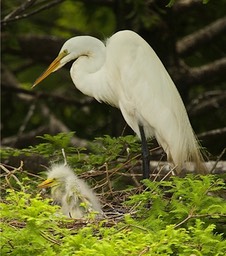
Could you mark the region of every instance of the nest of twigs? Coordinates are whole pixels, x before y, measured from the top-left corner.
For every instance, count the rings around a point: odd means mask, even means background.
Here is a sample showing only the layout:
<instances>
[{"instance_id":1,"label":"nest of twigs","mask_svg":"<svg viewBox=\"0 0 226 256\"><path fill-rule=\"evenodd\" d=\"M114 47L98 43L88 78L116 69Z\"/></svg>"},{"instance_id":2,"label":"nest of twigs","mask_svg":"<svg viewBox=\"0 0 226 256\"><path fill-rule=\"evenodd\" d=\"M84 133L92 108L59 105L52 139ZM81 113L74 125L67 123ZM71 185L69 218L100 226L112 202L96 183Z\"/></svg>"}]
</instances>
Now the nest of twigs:
<instances>
[{"instance_id":1,"label":"nest of twigs","mask_svg":"<svg viewBox=\"0 0 226 256\"><path fill-rule=\"evenodd\" d=\"M123 169L122 166L115 168L109 168L107 163L95 169L86 172L80 175L80 177L92 186L100 200L103 207L104 217L105 221L103 225L108 226L112 226L124 219L124 214L129 214L132 216L136 214L136 212L133 207L125 205L124 202L131 196L140 193L145 189L142 182L142 164L140 160L135 163L130 160L123 164ZM4 193L7 189L20 190L32 194L41 193L37 186L43 179L42 175L33 173L26 169L22 160L18 167L1 164L1 184L2 194L4 197ZM150 163L153 171L150 179L154 181L165 180L170 178L170 176L174 175L174 170L170 164L166 162L160 162L154 161ZM103 219L103 216L99 219L78 219L72 220L66 224L69 229L78 229L92 222L97 222ZM210 162L206 163L209 172L214 173L222 173L226 172L226 165L224 161L219 161L217 162ZM10 225L19 228L23 228L27 223L23 223L16 221L11 221ZM194 172L194 166L191 162L187 169L182 173L184 174ZM24 187L29 184L30 190ZM43 195L44 197L48 197L48 193ZM30 178L24 180L26 177Z\"/></svg>"}]
</instances>

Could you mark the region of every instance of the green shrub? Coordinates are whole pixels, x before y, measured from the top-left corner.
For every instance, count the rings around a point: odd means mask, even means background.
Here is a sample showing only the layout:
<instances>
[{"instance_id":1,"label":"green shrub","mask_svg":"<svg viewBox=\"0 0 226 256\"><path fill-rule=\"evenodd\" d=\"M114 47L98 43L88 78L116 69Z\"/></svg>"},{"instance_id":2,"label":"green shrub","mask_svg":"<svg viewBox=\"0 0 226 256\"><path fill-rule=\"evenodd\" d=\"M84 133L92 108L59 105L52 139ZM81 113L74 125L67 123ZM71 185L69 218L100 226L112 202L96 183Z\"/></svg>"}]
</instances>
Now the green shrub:
<instances>
[{"instance_id":1,"label":"green shrub","mask_svg":"<svg viewBox=\"0 0 226 256\"><path fill-rule=\"evenodd\" d=\"M216 175L199 176L189 175L184 178L174 177L167 180L157 181L144 180L144 189L130 185L122 179L119 184L119 178L136 164L139 157L139 144L133 136L118 139L106 137L95 140L89 150L82 148L77 149L70 145L70 135L60 134L56 136L47 135L43 137L45 142L29 149L18 150L10 149L3 150L3 154L6 159L13 152L17 155L24 154L31 155L35 153L44 156L49 156L49 161L56 162L63 159L61 149L64 148L68 162L80 173L99 188L99 194L103 203L106 216L101 219L68 219L60 214L59 207L52 204L51 199L45 199L38 192L37 185L41 180L41 175L35 175L26 170L22 163L20 167L7 170L8 166L0 165L3 171L1 175L2 191L2 199L0 204L1 218L1 255L19 255L24 256L29 255L57 255L61 256L70 255L103 256L173 255L189 256L193 255L216 256L226 255L226 242L225 238L226 222L226 202L222 195L225 190L225 182ZM95 177L91 171L88 177L88 168L96 169Z\"/></svg>"}]
</instances>

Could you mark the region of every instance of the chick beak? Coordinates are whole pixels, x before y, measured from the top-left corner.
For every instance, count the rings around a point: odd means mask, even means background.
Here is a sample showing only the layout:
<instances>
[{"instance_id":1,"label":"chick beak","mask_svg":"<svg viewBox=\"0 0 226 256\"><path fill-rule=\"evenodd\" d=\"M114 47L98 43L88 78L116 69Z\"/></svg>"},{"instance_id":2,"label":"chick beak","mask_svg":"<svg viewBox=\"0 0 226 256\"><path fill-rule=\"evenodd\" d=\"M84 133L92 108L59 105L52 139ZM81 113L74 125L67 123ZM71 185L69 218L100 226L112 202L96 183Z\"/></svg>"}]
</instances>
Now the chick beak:
<instances>
[{"instance_id":1,"label":"chick beak","mask_svg":"<svg viewBox=\"0 0 226 256\"><path fill-rule=\"evenodd\" d=\"M44 188L51 187L53 185L54 179L48 179L44 181L37 186L39 188Z\"/></svg>"},{"instance_id":2,"label":"chick beak","mask_svg":"<svg viewBox=\"0 0 226 256\"><path fill-rule=\"evenodd\" d=\"M42 75L37 78L32 87L33 88L42 81L53 72L57 70L60 65L60 60L68 54L65 52L61 52L53 61Z\"/></svg>"}]
</instances>

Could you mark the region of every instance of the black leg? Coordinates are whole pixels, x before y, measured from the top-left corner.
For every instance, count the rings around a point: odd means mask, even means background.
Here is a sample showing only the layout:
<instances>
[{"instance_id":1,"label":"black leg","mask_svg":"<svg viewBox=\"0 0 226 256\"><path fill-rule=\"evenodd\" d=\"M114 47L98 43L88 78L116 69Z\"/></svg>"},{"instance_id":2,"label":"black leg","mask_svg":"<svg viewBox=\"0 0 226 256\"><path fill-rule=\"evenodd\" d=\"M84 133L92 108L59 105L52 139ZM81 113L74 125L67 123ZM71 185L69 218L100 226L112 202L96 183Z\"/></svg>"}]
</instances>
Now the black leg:
<instances>
[{"instance_id":1,"label":"black leg","mask_svg":"<svg viewBox=\"0 0 226 256\"><path fill-rule=\"evenodd\" d=\"M150 153L149 151L147 142L144 131L143 126L139 125L139 129L141 138L142 150L143 166L143 179L149 179L150 175Z\"/></svg>"}]
</instances>

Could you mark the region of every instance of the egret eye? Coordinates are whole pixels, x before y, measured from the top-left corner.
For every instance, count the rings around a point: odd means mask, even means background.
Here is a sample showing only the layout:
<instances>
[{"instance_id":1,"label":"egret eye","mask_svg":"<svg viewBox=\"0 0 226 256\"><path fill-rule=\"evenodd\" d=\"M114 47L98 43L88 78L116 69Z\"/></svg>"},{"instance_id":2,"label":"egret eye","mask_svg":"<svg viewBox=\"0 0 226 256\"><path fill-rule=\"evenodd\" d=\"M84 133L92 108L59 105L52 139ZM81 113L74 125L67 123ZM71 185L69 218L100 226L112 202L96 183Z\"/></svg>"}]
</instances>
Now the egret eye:
<instances>
[{"instance_id":1,"label":"egret eye","mask_svg":"<svg viewBox=\"0 0 226 256\"><path fill-rule=\"evenodd\" d=\"M59 58L60 61L62 59L69 54L68 50L66 49L64 49L64 50L60 52L57 58Z\"/></svg>"},{"instance_id":2,"label":"egret eye","mask_svg":"<svg viewBox=\"0 0 226 256\"><path fill-rule=\"evenodd\" d=\"M64 56L68 55L68 53L69 53L67 49L64 49L63 51L59 53L59 56L65 57Z\"/></svg>"}]
</instances>

